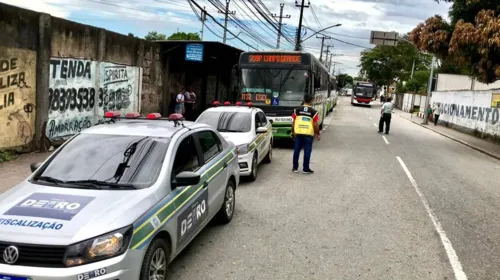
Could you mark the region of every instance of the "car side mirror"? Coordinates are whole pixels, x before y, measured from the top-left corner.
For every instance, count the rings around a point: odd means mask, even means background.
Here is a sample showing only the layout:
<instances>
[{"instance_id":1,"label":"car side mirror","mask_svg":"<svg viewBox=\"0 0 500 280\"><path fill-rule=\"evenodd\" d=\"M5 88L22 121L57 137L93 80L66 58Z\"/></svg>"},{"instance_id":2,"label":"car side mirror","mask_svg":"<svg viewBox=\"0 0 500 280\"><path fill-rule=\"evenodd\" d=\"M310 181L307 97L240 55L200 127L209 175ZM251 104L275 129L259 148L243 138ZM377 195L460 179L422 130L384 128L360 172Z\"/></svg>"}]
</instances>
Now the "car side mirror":
<instances>
[{"instance_id":1,"label":"car side mirror","mask_svg":"<svg viewBox=\"0 0 500 280\"><path fill-rule=\"evenodd\" d=\"M258 134L267 133L268 131L267 127L259 127L258 129L257 127L256 133Z\"/></svg>"},{"instance_id":2,"label":"car side mirror","mask_svg":"<svg viewBox=\"0 0 500 280\"><path fill-rule=\"evenodd\" d=\"M201 178L199 174L194 173L194 172L185 171L180 173L179 173L175 178L172 183L172 187L174 188L180 186L186 186L195 185L199 184Z\"/></svg>"},{"instance_id":3,"label":"car side mirror","mask_svg":"<svg viewBox=\"0 0 500 280\"><path fill-rule=\"evenodd\" d=\"M42 164L41 162L38 162L30 164L30 166L31 172L35 172Z\"/></svg>"}]
</instances>

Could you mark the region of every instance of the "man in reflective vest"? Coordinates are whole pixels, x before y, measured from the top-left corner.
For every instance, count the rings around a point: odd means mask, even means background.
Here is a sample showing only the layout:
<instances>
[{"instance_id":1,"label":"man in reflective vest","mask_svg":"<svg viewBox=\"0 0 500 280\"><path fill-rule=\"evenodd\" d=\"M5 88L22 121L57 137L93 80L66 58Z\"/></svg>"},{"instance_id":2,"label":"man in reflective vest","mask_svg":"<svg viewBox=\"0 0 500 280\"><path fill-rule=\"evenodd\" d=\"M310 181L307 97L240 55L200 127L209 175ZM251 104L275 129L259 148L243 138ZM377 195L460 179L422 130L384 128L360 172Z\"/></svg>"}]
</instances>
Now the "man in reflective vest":
<instances>
[{"instance_id":1,"label":"man in reflective vest","mask_svg":"<svg viewBox=\"0 0 500 280\"><path fill-rule=\"evenodd\" d=\"M304 104L294 110L292 117L293 118L292 129L292 137L295 141L294 148L293 163L293 167L292 171L296 173L298 172L298 162L301 150L304 149L303 174L311 174L315 172L309 168L309 166L313 142L315 134L318 141L320 140L320 133L318 121L319 121L319 117L318 112L311 107L311 103L313 98L309 93L304 98Z\"/></svg>"}]
</instances>

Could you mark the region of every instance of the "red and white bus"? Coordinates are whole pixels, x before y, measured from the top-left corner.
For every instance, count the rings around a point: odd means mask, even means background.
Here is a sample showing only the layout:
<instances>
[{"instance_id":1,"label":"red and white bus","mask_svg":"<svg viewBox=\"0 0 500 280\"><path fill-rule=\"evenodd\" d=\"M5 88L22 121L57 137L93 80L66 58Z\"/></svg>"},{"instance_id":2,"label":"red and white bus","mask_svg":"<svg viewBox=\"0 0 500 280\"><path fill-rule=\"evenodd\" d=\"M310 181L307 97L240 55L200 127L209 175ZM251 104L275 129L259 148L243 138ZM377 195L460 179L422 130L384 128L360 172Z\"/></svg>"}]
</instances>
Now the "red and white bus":
<instances>
[{"instance_id":1,"label":"red and white bus","mask_svg":"<svg viewBox=\"0 0 500 280\"><path fill-rule=\"evenodd\" d=\"M355 82L351 98L351 104L353 105L357 104L364 105L372 105L373 101L375 101L377 94L377 88L376 84L368 82Z\"/></svg>"}]
</instances>

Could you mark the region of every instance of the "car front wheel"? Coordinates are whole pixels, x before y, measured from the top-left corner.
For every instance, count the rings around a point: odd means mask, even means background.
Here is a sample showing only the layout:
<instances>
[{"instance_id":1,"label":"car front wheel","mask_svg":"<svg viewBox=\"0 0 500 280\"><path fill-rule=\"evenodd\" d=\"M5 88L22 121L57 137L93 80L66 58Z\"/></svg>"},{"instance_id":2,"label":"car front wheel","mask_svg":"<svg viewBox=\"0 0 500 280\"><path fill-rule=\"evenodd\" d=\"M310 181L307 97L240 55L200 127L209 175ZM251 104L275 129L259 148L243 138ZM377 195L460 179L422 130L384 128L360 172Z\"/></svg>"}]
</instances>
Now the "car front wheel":
<instances>
[{"instance_id":1,"label":"car front wheel","mask_svg":"<svg viewBox=\"0 0 500 280\"><path fill-rule=\"evenodd\" d=\"M257 178L258 170L258 161L257 152L255 152L252 160L251 173L249 176L250 181L254 182Z\"/></svg>"},{"instance_id":2,"label":"car front wheel","mask_svg":"<svg viewBox=\"0 0 500 280\"><path fill-rule=\"evenodd\" d=\"M160 238L153 239L153 241L147 251L144 258L141 270L140 280L163 279L167 279L167 273L168 261L170 250L168 244L164 240Z\"/></svg>"},{"instance_id":3,"label":"car front wheel","mask_svg":"<svg viewBox=\"0 0 500 280\"><path fill-rule=\"evenodd\" d=\"M270 143L268 152L264 160L265 163L271 163L272 161L272 143Z\"/></svg>"}]
</instances>

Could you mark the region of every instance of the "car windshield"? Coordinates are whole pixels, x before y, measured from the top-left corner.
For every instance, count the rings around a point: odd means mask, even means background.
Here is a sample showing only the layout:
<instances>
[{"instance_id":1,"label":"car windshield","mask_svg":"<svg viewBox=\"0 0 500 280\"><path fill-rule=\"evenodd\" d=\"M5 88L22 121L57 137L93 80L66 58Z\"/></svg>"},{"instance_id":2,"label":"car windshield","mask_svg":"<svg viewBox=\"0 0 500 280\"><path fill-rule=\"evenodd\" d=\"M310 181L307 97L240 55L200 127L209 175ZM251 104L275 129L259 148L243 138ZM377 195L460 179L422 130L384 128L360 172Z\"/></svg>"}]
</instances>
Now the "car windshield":
<instances>
[{"instance_id":1,"label":"car windshield","mask_svg":"<svg viewBox=\"0 0 500 280\"><path fill-rule=\"evenodd\" d=\"M214 128L221 132L248 132L251 130L252 116L250 112L232 112L210 111L206 111L198 118L197 122L203 123L209 125Z\"/></svg>"},{"instance_id":2,"label":"car windshield","mask_svg":"<svg viewBox=\"0 0 500 280\"><path fill-rule=\"evenodd\" d=\"M53 183L60 187L84 184L91 187L102 189L111 186L115 187L126 186L130 188L146 188L150 186L156 181L163 163L170 140L169 138L162 138L142 136L80 134L64 146L36 176L34 180L39 181Z\"/></svg>"},{"instance_id":3,"label":"car windshield","mask_svg":"<svg viewBox=\"0 0 500 280\"><path fill-rule=\"evenodd\" d=\"M259 105L280 106L300 106L305 94L309 93L309 70L289 69L278 69L260 68L258 69L242 69L241 74L241 82L240 99L243 101L250 101Z\"/></svg>"}]
</instances>

